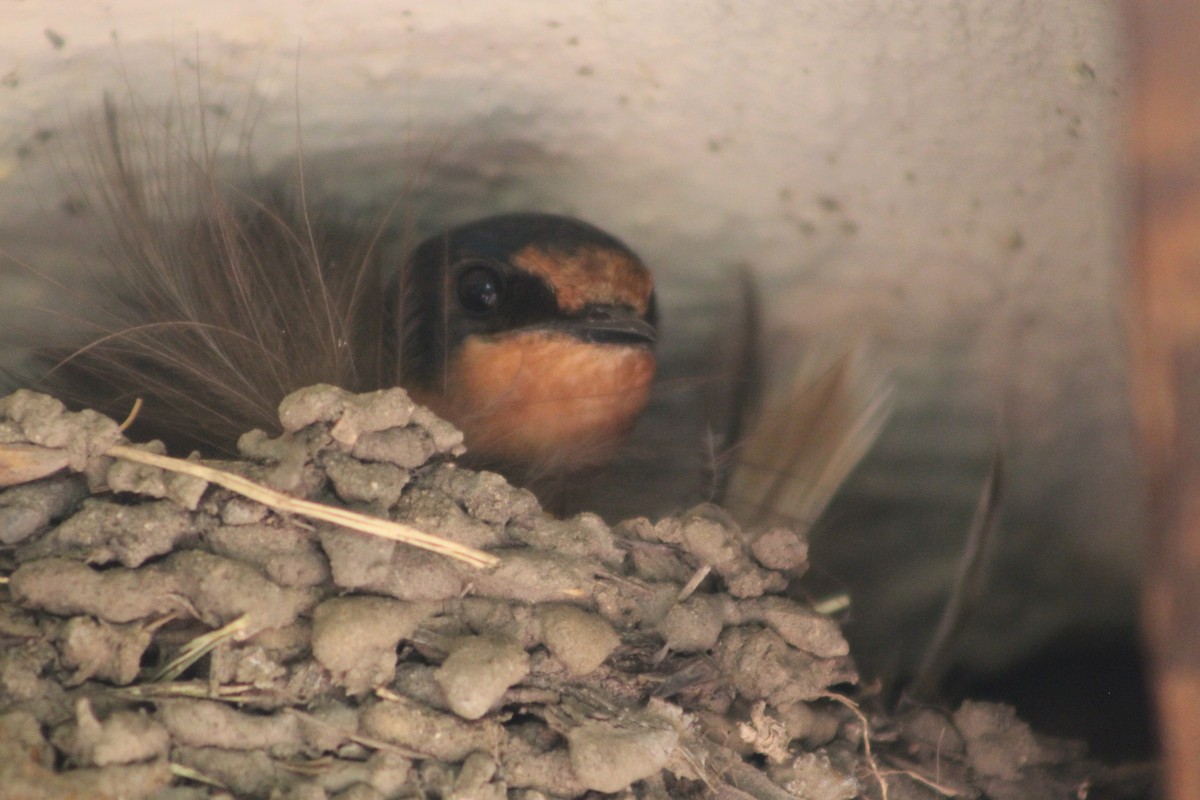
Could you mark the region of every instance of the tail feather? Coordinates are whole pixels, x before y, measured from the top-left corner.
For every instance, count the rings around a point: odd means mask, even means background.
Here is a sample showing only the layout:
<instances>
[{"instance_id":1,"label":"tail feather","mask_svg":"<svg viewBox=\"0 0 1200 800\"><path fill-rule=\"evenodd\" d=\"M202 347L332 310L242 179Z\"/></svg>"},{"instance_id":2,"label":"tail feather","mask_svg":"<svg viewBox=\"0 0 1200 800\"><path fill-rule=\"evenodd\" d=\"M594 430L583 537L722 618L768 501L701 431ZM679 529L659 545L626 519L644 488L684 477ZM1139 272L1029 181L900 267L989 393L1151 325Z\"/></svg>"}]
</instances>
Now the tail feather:
<instances>
[{"instance_id":1,"label":"tail feather","mask_svg":"<svg viewBox=\"0 0 1200 800\"><path fill-rule=\"evenodd\" d=\"M813 353L811 346L804 357L795 356L801 345L793 341L775 346L776 353L767 353L759 299L752 274L741 271L741 320L736 353L725 371L735 384L723 392L726 406L718 439L716 496L745 526L755 528L779 524L808 530L876 440L891 413L892 399L891 387L879 371L869 366L861 345L846 348L831 357Z\"/></svg>"},{"instance_id":2,"label":"tail feather","mask_svg":"<svg viewBox=\"0 0 1200 800\"><path fill-rule=\"evenodd\" d=\"M769 388L763 407L743 441L737 446L725 504L734 515L751 528L784 523L805 530L811 527L873 444L891 413L892 396L889 385L861 364L863 354L850 350L829 363L809 362L797 369L791 383L780 388Z\"/></svg>"}]
</instances>

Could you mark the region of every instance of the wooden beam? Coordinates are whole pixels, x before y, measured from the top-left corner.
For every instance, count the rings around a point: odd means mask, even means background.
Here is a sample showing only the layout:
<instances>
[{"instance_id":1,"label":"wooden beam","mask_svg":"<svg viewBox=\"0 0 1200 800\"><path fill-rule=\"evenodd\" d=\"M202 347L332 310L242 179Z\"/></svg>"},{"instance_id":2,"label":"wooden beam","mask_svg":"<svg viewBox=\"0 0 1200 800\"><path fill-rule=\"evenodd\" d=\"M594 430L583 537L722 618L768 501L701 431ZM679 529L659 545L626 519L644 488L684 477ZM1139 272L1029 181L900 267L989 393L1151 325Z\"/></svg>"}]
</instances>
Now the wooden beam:
<instances>
[{"instance_id":1,"label":"wooden beam","mask_svg":"<svg viewBox=\"0 0 1200 800\"><path fill-rule=\"evenodd\" d=\"M1132 199L1134 226L1130 308L1135 402L1149 483L1151 520L1147 545L1147 575L1143 595L1143 620L1153 659L1154 688L1159 712L1167 796L1173 800L1200 798L1200 5L1193 0L1126 1L1132 56L1129 113L1129 144L1134 183Z\"/></svg>"}]
</instances>

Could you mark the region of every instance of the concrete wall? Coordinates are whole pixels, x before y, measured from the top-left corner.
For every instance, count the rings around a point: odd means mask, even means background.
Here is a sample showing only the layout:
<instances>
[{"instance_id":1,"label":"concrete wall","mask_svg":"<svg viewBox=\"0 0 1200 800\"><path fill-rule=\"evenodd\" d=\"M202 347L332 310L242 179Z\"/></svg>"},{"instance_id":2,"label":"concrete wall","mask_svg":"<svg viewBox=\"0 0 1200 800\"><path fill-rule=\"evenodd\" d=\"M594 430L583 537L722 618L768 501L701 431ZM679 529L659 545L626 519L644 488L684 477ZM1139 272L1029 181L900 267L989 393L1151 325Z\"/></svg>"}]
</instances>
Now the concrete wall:
<instances>
[{"instance_id":1,"label":"concrete wall","mask_svg":"<svg viewBox=\"0 0 1200 800\"><path fill-rule=\"evenodd\" d=\"M772 321L834 338L870 337L898 384L898 411L878 450L827 522L817 549L833 574L856 590L857 636L890 660L923 644L920 634L896 635L896 618L928 618L940 601L998 430L1007 450L1011 492L986 611L971 640L979 661L1001 662L1070 621L1105 624L1132 617L1131 575L1136 558L1137 495L1127 424L1120 308L1122 227L1115 141L1123 80L1116 3L1095 0L959 2L952 0L692 0L385 2L196 2L7 2L0 24L0 246L68 263L63 175L72 166L54 152L106 91L156 104L178 100L235 110L254 99L254 152L262 165L296 160L298 116L307 166L329 190L370 200L410 186L416 213L445 221L496 209L535 206L579 214L621 235L659 271L668 330L706 325L690 317L715 275L738 261L753 264L770 288Z\"/></svg>"}]
</instances>

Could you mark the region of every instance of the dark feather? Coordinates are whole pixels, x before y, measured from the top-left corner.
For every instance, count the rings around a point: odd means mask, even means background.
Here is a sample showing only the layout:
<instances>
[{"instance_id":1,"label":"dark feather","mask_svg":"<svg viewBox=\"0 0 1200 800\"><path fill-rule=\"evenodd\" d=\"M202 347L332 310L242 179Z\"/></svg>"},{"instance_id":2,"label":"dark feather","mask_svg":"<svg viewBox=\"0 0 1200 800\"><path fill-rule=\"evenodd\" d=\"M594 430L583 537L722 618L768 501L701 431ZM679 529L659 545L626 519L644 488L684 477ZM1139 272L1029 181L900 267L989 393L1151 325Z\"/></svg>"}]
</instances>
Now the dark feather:
<instances>
[{"instance_id":1,"label":"dark feather","mask_svg":"<svg viewBox=\"0 0 1200 800\"><path fill-rule=\"evenodd\" d=\"M254 427L275 430L277 402L290 391L321 381L358 391L380 387L391 378L383 349L382 276L377 247L383 226L367 229L334 212L309 210L305 197L263 180L235 183L222 180L218 148L200 118L169 127L152 125L142 108L120 113L110 99L94 146L101 212L98 223L110 269L104 292L93 292L87 316L76 327L77 342L40 347L39 357L49 365L40 388L122 418L138 395L149 398L132 435L161 438L176 446L228 451L239 434Z\"/></svg>"}]
</instances>

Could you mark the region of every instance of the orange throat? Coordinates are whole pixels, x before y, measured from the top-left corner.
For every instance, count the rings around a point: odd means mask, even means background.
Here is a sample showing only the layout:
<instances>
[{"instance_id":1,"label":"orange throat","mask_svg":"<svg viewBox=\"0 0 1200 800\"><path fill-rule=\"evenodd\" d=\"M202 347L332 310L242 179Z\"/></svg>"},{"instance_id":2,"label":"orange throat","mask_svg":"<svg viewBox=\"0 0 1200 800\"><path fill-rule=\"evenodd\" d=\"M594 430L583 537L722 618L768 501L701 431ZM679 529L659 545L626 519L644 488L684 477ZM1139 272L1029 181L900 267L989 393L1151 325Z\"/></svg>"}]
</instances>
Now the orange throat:
<instances>
[{"instance_id":1,"label":"orange throat","mask_svg":"<svg viewBox=\"0 0 1200 800\"><path fill-rule=\"evenodd\" d=\"M413 397L461 428L470 456L483 462L515 465L542 470L568 470L601 464L612 458L646 404L655 368L654 352L647 347L590 344L561 333L536 331L489 337L469 337L450 360L445 395L415 392Z\"/></svg>"}]
</instances>

